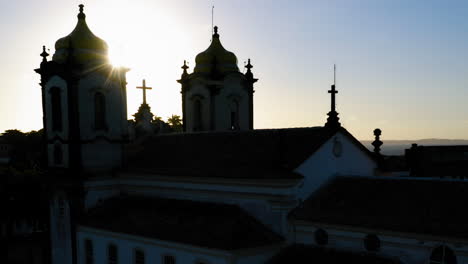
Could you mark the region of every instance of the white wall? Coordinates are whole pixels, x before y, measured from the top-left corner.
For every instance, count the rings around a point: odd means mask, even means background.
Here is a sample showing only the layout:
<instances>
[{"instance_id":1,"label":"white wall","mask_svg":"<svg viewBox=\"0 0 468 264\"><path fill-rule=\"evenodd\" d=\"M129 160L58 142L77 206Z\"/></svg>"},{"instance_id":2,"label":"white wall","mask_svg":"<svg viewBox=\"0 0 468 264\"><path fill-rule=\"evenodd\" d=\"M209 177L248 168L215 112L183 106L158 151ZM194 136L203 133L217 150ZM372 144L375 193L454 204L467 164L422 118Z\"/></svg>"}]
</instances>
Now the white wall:
<instances>
[{"instance_id":1,"label":"white wall","mask_svg":"<svg viewBox=\"0 0 468 264\"><path fill-rule=\"evenodd\" d=\"M82 157L83 167L88 170L106 170L116 168L120 168L122 163L122 143L118 142L123 139L123 136L128 135L128 122L126 118L126 101L125 90L120 82L125 76L118 71L107 77L103 72L96 71L88 74L79 81L78 88L79 92L80 132L81 140L93 142L82 144ZM99 92L105 96L106 130L95 130L95 122L94 95Z\"/></svg>"},{"instance_id":2,"label":"white wall","mask_svg":"<svg viewBox=\"0 0 468 264\"><path fill-rule=\"evenodd\" d=\"M367 252L364 246L364 238L369 234L373 234L377 235L381 242L381 247L377 254L383 256L399 258L403 263L412 264L424 264L429 263L429 259L433 249L441 245L446 245L457 254L457 263L468 263L468 243L459 243L449 242L433 238L415 235L403 234L376 233L372 230L348 230L344 228L337 228L308 224L296 224L296 228L295 242L300 244L315 245L314 232L319 228L323 229L328 233L329 239L329 243L324 247L346 250L356 252Z\"/></svg>"},{"instance_id":3,"label":"white wall","mask_svg":"<svg viewBox=\"0 0 468 264\"><path fill-rule=\"evenodd\" d=\"M343 133L339 132L338 133L321 146L319 150L313 155L301 164L295 171L304 176L304 181L297 191L297 197L302 200L306 199L323 184L333 177L338 175L355 176L373 176L377 164L347 137ZM337 157L333 154L333 148L336 140L341 143L342 147L341 156Z\"/></svg>"},{"instance_id":4,"label":"white wall","mask_svg":"<svg viewBox=\"0 0 468 264\"><path fill-rule=\"evenodd\" d=\"M194 103L196 100L200 100L202 108L201 111L201 116L202 126L203 130L209 130L211 121L211 100L210 91L206 88L206 84L200 80L194 80L189 83L190 89L186 92L185 99L186 128L189 132L193 131L195 119Z\"/></svg>"},{"instance_id":5,"label":"white wall","mask_svg":"<svg viewBox=\"0 0 468 264\"><path fill-rule=\"evenodd\" d=\"M215 98L216 102L216 106L215 119L216 130L225 131L231 129L231 104L233 100L237 101L239 106L239 126L240 130L245 130L249 129L249 97L247 91L242 84L245 78L242 74L237 72L227 75L223 81L223 86L220 91L220 92Z\"/></svg>"},{"instance_id":6,"label":"white wall","mask_svg":"<svg viewBox=\"0 0 468 264\"><path fill-rule=\"evenodd\" d=\"M172 181L165 178L164 180L149 176L131 174L121 174L118 179L106 179L89 181L84 185L87 192L86 205L92 208L99 199L105 200L110 194L119 195L111 190L120 190L131 195L149 196L173 199L183 199L207 202L212 202L232 204L237 204L251 215L279 234L285 234L287 225L286 216L289 211L296 205L293 193L295 187L298 183L297 179L290 182L280 182L275 185L274 183L262 185L256 181L252 181L249 185L244 182L242 185L238 182L210 183L205 180L197 183L195 179L191 181L178 181L172 177Z\"/></svg>"},{"instance_id":7,"label":"white wall","mask_svg":"<svg viewBox=\"0 0 468 264\"><path fill-rule=\"evenodd\" d=\"M196 98L202 98L202 116L203 130L210 130L212 120L214 124L214 130L221 131L226 131L231 130L231 101L236 100L239 104L239 126L241 130L245 130L249 129L249 96L247 91L243 85L245 79L244 75L238 72L234 72L225 76L223 80L217 81L207 80L201 76L197 77L188 84L189 88L185 95L185 104L186 126L187 131L193 131L194 121L194 108L193 104ZM218 94L211 95L208 85L217 85L220 90ZM212 114L212 106L214 103L214 106Z\"/></svg>"}]
</instances>

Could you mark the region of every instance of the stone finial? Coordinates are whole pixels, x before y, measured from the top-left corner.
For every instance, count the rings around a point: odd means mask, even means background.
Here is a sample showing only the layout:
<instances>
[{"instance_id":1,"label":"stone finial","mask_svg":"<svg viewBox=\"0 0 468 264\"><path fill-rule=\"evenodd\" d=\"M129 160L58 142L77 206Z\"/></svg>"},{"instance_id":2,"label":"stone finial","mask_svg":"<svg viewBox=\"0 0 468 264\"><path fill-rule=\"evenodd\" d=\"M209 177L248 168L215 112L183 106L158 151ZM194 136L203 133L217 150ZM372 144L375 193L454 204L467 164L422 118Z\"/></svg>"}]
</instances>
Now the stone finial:
<instances>
[{"instance_id":1,"label":"stone finial","mask_svg":"<svg viewBox=\"0 0 468 264\"><path fill-rule=\"evenodd\" d=\"M383 143L380 139L381 134L381 130L378 128L377 127L374 131L374 134L375 138L374 142L372 142L373 147L374 145L374 153L380 155L381 148L380 148L383 144Z\"/></svg>"},{"instance_id":2,"label":"stone finial","mask_svg":"<svg viewBox=\"0 0 468 264\"><path fill-rule=\"evenodd\" d=\"M47 58L49 55L46 51L46 47L44 44L43 49L43 50L41 54L39 55L43 58L42 62L47 62Z\"/></svg>"},{"instance_id":3,"label":"stone finial","mask_svg":"<svg viewBox=\"0 0 468 264\"><path fill-rule=\"evenodd\" d=\"M182 79L186 78L188 75L187 69L190 67L186 64L189 64L185 61L187 60L184 60L184 63L182 67L181 67L183 70L183 72L181 76Z\"/></svg>"},{"instance_id":4,"label":"stone finial","mask_svg":"<svg viewBox=\"0 0 468 264\"><path fill-rule=\"evenodd\" d=\"M219 37L218 30L218 26L214 26L214 32L213 36L215 37Z\"/></svg>"},{"instance_id":5,"label":"stone finial","mask_svg":"<svg viewBox=\"0 0 468 264\"><path fill-rule=\"evenodd\" d=\"M82 4L79 5L79 10L78 19L85 19L86 17L86 16L83 11L84 9L84 5Z\"/></svg>"}]
</instances>

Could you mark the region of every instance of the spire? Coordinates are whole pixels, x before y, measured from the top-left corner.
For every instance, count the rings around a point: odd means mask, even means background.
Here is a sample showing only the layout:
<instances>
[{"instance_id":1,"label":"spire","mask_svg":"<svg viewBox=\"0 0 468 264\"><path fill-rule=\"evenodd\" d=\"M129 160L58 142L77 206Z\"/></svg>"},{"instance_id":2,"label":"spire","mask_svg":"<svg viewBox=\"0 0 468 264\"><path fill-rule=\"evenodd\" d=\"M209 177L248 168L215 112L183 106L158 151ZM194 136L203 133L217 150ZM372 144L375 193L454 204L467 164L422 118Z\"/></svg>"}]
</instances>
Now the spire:
<instances>
[{"instance_id":1,"label":"spire","mask_svg":"<svg viewBox=\"0 0 468 264\"><path fill-rule=\"evenodd\" d=\"M338 92L336 89L336 65L334 65L334 83L335 84L331 85L331 89L327 92L331 94L331 111L326 115L330 116L327 118L327 122L325 125L326 127L330 127L334 128L342 126L339 122L338 112L337 114L336 109L336 95Z\"/></svg>"},{"instance_id":2,"label":"spire","mask_svg":"<svg viewBox=\"0 0 468 264\"><path fill-rule=\"evenodd\" d=\"M378 128L377 128L373 131L375 138L374 142L372 142L372 144L374 147L374 153L377 153L375 154L380 155L381 148L380 148L383 144L383 143L380 139L381 134L381 130Z\"/></svg>"},{"instance_id":3,"label":"spire","mask_svg":"<svg viewBox=\"0 0 468 264\"><path fill-rule=\"evenodd\" d=\"M187 69L190 67L188 66L186 60L184 60L184 63L182 67L181 67L183 70L183 72L181 76L182 79L186 78L188 75Z\"/></svg>"},{"instance_id":4,"label":"spire","mask_svg":"<svg viewBox=\"0 0 468 264\"><path fill-rule=\"evenodd\" d=\"M251 63L251 61L249 57L247 64L244 66L247 70L247 72L245 74L246 78L251 82L254 83L259 80L257 79L255 79L251 70L253 67Z\"/></svg>"},{"instance_id":5,"label":"spire","mask_svg":"<svg viewBox=\"0 0 468 264\"><path fill-rule=\"evenodd\" d=\"M81 4L79 6L79 13L77 17L79 18L77 19L85 19L86 17L86 16L83 12L84 6L85 5Z\"/></svg>"},{"instance_id":6,"label":"spire","mask_svg":"<svg viewBox=\"0 0 468 264\"><path fill-rule=\"evenodd\" d=\"M46 47L44 44L43 48L43 52L39 55L43 58L42 62L47 62L47 58L49 55L46 51Z\"/></svg>"}]
</instances>

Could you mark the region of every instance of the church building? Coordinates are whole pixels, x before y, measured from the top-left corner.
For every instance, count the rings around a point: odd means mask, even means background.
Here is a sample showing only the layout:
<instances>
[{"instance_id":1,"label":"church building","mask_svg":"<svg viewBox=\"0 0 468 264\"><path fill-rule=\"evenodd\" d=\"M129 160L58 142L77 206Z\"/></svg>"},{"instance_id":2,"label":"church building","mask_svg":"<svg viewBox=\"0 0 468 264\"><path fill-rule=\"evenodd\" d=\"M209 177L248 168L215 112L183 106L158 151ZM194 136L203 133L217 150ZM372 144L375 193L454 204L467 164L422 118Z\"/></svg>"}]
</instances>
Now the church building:
<instances>
[{"instance_id":1,"label":"church building","mask_svg":"<svg viewBox=\"0 0 468 264\"><path fill-rule=\"evenodd\" d=\"M41 77L44 128L47 142L48 164L47 176L50 192L50 228L51 256L53 264L84 264L103 263L116 264L183 263L206 264L283 263L313 262L332 263L353 260L366 263L461 263L468 261L468 231L464 225L468 217L462 208L467 199L463 192L468 186L425 179L402 179L379 176L379 156L371 152L340 124L335 105L337 90L334 84L331 89L331 107L325 125L302 128L268 129L253 129L253 98L255 79L249 59L245 75L239 71L235 54L226 50L221 43L219 29L215 26L210 47L196 56L196 65L190 74L185 62L180 80L181 87L184 133L150 135L141 140L131 140L127 118L126 73L130 69L109 65L106 42L94 35L86 23L86 17L80 4L77 26L69 35L58 40L51 61L44 46L41 65L36 71ZM442 195L434 195L439 185L448 199L456 199L457 208L445 207L435 201ZM140 119L151 119L149 107L144 96ZM439 210L431 213L431 205Z\"/></svg>"}]
</instances>

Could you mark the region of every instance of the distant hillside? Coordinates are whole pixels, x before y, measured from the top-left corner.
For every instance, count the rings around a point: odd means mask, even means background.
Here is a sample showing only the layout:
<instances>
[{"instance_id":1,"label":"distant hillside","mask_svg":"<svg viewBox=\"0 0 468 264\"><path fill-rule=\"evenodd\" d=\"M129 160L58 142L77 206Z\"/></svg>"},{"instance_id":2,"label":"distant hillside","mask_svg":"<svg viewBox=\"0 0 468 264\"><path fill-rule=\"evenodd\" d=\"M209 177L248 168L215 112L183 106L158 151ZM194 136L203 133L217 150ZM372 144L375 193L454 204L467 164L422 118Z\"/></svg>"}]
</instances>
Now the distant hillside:
<instances>
[{"instance_id":1,"label":"distant hillside","mask_svg":"<svg viewBox=\"0 0 468 264\"><path fill-rule=\"evenodd\" d=\"M468 145L468 140L448 139L421 139L419 140L383 140L382 153L388 155L404 155L404 150L410 148L411 144L415 143L419 145L427 146L442 145ZM370 144L374 141L365 140L360 141L369 149L372 151L374 147Z\"/></svg>"}]
</instances>

